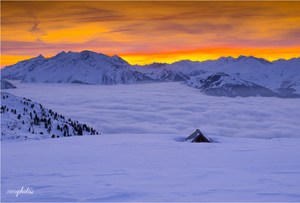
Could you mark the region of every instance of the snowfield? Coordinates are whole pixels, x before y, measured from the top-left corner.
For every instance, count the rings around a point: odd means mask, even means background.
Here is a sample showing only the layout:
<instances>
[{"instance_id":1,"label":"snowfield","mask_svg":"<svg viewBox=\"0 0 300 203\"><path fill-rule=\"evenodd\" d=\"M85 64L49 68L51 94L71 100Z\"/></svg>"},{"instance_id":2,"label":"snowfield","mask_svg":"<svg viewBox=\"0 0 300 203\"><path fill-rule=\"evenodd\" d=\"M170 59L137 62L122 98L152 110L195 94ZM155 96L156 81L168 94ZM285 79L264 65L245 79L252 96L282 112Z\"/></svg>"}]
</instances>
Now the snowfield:
<instances>
[{"instance_id":1,"label":"snowfield","mask_svg":"<svg viewBox=\"0 0 300 203\"><path fill-rule=\"evenodd\" d=\"M199 90L188 87L178 82L104 86L73 84L34 84L11 81L17 88L4 91L20 97L25 97L68 117L85 123L94 127L102 135L94 136L22 141L16 142L2 141L2 178L2 201L300 201L300 127L299 123L300 113L300 99L285 99L273 97L250 97L244 98L212 97L202 94ZM213 143L189 143L182 141L197 128L216 142ZM23 188L31 188L34 194L21 194L17 196L6 192Z\"/></svg>"},{"instance_id":2,"label":"snowfield","mask_svg":"<svg viewBox=\"0 0 300 203\"><path fill-rule=\"evenodd\" d=\"M219 139L220 143L206 144L178 142L179 135L134 134L112 135L78 137L11 143L2 143L2 198L6 201L299 201L300 175L299 145L300 140L293 138L273 139L269 140L236 138ZM31 188L35 194L14 196L5 192L9 189L19 189L23 186Z\"/></svg>"}]
</instances>

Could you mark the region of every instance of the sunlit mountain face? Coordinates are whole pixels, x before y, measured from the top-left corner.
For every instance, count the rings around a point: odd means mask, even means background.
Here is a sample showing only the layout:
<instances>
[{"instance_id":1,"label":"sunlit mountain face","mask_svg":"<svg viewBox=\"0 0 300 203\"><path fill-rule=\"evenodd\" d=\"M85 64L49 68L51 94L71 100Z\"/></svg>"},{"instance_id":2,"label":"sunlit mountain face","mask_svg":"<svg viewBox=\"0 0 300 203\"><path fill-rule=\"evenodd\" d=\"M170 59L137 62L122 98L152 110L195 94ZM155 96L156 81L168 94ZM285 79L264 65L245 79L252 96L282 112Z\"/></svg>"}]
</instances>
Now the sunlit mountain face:
<instances>
[{"instance_id":1,"label":"sunlit mountain face","mask_svg":"<svg viewBox=\"0 0 300 203\"><path fill-rule=\"evenodd\" d=\"M62 51L73 51L90 50L111 55L119 55L131 64L148 64L154 62L164 62L168 63L185 59L201 61L209 59L214 59L224 56L250 55L264 58L271 61L281 58L287 59L300 56L300 2L94 2L42 2L2 2L1 26L2 36L1 42L2 48L2 67L13 64L18 61L42 54L48 58Z\"/></svg>"}]
</instances>

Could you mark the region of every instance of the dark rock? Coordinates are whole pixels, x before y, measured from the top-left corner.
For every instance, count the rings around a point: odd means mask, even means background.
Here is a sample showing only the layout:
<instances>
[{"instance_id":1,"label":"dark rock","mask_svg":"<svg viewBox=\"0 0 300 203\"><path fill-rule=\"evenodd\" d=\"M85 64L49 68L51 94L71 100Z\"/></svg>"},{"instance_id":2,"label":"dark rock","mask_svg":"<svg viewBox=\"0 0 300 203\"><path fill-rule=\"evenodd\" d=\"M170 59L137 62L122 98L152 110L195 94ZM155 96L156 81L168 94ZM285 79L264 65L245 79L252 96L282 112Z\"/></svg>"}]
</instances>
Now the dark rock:
<instances>
[{"instance_id":1,"label":"dark rock","mask_svg":"<svg viewBox=\"0 0 300 203\"><path fill-rule=\"evenodd\" d=\"M16 87L12 84L6 80L2 79L1 80L1 89L15 89Z\"/></svg>"},{"instance_id":2,"label":"dark rock","mask_svg":"<svg viewBox=\"0 0 300 203\"><path fill-rule=\"evenodd\" d=\"M202 132L198 129L195 129L197 130L190 135L190 136L185 139L185 141L196 142L206 142L210 143L211 141L208 137L204 136Z\"/></svg>"}]
</instances>

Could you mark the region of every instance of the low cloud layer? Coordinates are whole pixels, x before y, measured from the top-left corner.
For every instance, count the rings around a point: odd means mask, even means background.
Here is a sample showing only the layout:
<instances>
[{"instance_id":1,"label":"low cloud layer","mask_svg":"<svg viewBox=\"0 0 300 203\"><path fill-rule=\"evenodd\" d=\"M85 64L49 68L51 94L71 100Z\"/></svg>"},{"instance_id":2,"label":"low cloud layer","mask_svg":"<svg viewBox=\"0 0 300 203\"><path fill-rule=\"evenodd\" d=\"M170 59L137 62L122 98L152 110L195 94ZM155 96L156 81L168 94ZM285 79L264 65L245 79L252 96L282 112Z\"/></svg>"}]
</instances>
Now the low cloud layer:
<instances>
[{"instance_id":1,"label":"low cloud layer","mask_svg":"<svg viewBox=\"0 0 300 203\"><path fill-rule=\"evenodd\" d=\"M77 85L74 92L74 84L58 84L54 85L46 84L29 84L21 83L15 85L19 88L8 91L18 96L26 97L41 103L46 107L54 110L71 118L91 125L104 134L133 134L137 133L148 134L175 134L181 137L187 136L197 128L201 129L205 134L215 137L229 137L268 138L283 138L290 137L299 138L300 127L298 123L300 115L299 104L299 99L289 99L258 97L240 98L212 97L204 95L198 90L191 88L179 83L162 83L127 85L99 86L83 85Z\"/></svg>"}]
</instances>

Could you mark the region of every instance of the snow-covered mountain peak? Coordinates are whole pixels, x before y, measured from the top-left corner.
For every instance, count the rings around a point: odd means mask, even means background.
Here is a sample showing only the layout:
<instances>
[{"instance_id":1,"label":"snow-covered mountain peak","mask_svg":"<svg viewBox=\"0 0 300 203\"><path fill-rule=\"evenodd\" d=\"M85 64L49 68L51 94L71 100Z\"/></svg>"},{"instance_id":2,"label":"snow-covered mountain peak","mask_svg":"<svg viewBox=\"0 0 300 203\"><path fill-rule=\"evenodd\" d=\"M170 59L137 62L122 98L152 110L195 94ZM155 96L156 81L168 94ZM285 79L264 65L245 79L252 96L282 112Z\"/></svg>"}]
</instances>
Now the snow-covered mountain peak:
<instances>
[{"instance_id":1,"label":"snow-covered mountain peak","mask_svg":"<svg viewBox=\"0 0 300 203\"><path fill-rule=\"evenodd\" d=\"M79 53L77 52L71 52L76 56L80 58L78 59L85 60L91 59L94 60L101 60L109 58L110 57L106 55L101 53L92 52L92 51L85 50Z\"/></svg>"},{"instance_id":2,"label":"snow-covered mountain peak","mask_svg":"<svg viewBox=\"0 0 300 203\"><path fill-rule=\"evenodd\" d=\"M60 58L66 56L67 52L63 51L59 53L52 57L50 58L53 59Z\"/></svg>"},{"instance_id":3,"label":"snow-covered mountain peak","mask_svg":"<svg viewBox=\"0 0 300 203\"><path fill-rule=\"evenodd\" d=\"M20 80L24 78L28 72L30 72L36 68L38 66L40 66L45 63L48 59L45 58L41 55L38 56L30 59L29 59L21 61L13 65L7 66L2 69L1 70L1 75L2 79L9 79L16 80Z\"/></svg>"},{"instance_id":4,"label":"snow-covered mountain peak","mask_svg":"<svg viewBox=\"0 0 300 203\"><path fill-rule=\"evenodd\" d=\"M113 55L115 56L111 56L110 59L115 62L121 64L125 65L129 65L129 63L119 56L117 55Z\"/></svg>"},{"instance_id":5,"label":"snow-covered mountain peak","mask_svg":"<svg viewBox=\"0 0 300 203\"><path fill-rule=\"evenodd\" d=\"M41 54L37 56L36 59L39 60L44 60L46 58Z\"/></svg>"},{"instance_id":6,"label":"snow-covered mountain peak","mask_svg":"<svg viewBox=\"0 0 300 203\"><path fill-rule=\"evenodd\" d=\"M293 61L300 61L300 57L293 57L295 58L287 59L281 59L283 58L275 60L272 62L280 62Z\"/></svg>"},{"instance_id":7,"label":"snow-covered mountain peak","mask_svg":"<svg viewBox=\"0 0 300 203\"><path fill-rule=\"evenodd\" d=\"M236 61L249 62L247 63L251 62L249 63L254 62L259 62L263 64L272 64L271 62L267 60L262 58L258 58L253 56L246 56L243 55L239 56L237 59L236 57Z\"/></svg>"},{"instance_id":8,"label":"snow-covered mountain peak","mask_svg":"<svg viewBox=\"0 0 300 203\"><path fill-rule=\"evenodd\" d=\"M78 63L87 63L93 66L102 65L104 64L102 63L112 63L120 65L129 65L127 62L118 56L115 56L117 55L111 57L107 55L101 53L97 53L92 51L85 50L81 52L71 52L73 51L66 52L64 51L59 53L53 57L49 59L56 62L58 60L62 62L62 61L66 61L75 65Z\"/></svg>"},{"instance_id":9,"label":"snow-covered mountain peak","mask_svg":"<svg viewBox=\"0 0 300 203\"><path fill-rule=\"evenodd\" d=\"M185 66L190 66L195 64L202 63L198 61L185 60L182 60L175 62L169 65L173 65L178 66L180 65Z\"/></svg>"},{"instance_id":10,"label":"snow-covered mountain peak","mask_svg":"<svg viewBox=\"0 0 300 203\"><path fill-rule=\"evenodd\" d=\"M224 63L231 63L235 61L236 59L230 56L228 57L221 57L218 59L216 60L221 62ZM209 60L212 61L214 60Z\"/></svg>"},{"instance_id":11,"label":"snow-covered mountain peak","mask_svg":"<svg viewBox=\"0 0 300 203\"><path fill-rule=\"evenodd\" d=\"M154 62L154 63L143 65L134 65L134 67L143 68L151 68L156 69L163 68L171 64L164 63Z\"/></svg>"},{"instance_id":12,"label":"snow-covered mountain peak","mask_svg":"<svg viewBox=\"0 0 300 203\"><path fill-rule=\"evenodd\" d=\"M286 67L298 67L296 68L300 69L300 57L296 58L293 58L288 60L284 59L280 59L275 61L273 61L273 64L277 65L275 66Z\"/></svg>"},{"instance_id":13,"label":"snow-covered mountain peak","mask_svg":"<svg viewBox=\"0 0 300 203\"><path fill-rule=\"evenodd\" d=\"M40 64L46 60L46 58L42 55L41 54L39 55L36 57L35 57L28 59L17 62L15 65L29 65L36 63L39 63ZM9 67L11 66L7 66L5 67ZM10 65L13 66L14 66L14 65Z\"/></svg>"}]
</instances>

